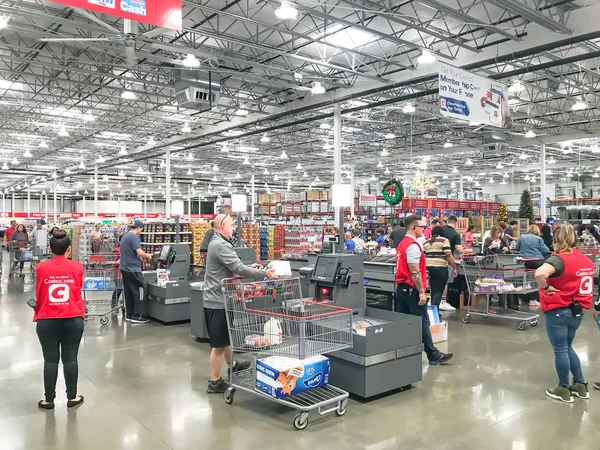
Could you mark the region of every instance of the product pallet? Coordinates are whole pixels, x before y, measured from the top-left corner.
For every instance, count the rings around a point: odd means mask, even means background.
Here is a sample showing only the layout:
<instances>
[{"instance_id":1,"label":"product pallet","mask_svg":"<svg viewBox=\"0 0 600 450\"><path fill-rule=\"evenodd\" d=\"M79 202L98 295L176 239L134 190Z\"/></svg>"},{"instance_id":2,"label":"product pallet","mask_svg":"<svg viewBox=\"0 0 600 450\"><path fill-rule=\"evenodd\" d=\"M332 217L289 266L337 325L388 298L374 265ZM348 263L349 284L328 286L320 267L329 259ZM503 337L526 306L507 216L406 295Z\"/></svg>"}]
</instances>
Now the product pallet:
<instances>
[{"instance_id":1,"label":"product pallet","mask_svg":"<svg viewBox=\"0 0 600 450\"><path fill-rule=\"evenodd\" d=\"M163 246L175 243L177 242L177 232L179 232L179 243L192 242L193 235L190 227L190 223L155 222L145 224L141 237L142 250L150 254L160 252Z\"/></svg>"},{"instance_id":2,"label":"product pallet","mask_svg":"<svg viewBox=\"0 0 600 450\"><path fill-rule=\"evenodd\" d=\"M201 244L204 238L206 232L210 230L210 222L190 222L190 227L192 234L192 264L203 265L203 262L200 250Z\"/></svg>"}]
</instances>

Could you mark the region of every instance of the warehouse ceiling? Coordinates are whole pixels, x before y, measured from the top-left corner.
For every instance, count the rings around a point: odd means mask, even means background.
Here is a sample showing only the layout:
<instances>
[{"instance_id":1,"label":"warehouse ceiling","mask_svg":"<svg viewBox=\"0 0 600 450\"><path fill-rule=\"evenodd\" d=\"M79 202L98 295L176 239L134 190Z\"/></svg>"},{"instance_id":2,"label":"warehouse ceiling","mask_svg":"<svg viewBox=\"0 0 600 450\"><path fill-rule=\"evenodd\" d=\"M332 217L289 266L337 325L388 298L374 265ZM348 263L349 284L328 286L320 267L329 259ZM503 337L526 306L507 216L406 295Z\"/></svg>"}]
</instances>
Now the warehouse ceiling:
<instances>
[{"instance_id":1,"label":"warehouse ceiling","mask_svg":"<svg viewBox=\"0 0 600 450\"><path fill-rule=\"evenodd\" d=\"M563 179L569 167L573 176L591 176L600 165L599 126L600 58L599 1L573 0L411 0L300 0L288 4L298 11L295 19L280 20L274 11L282 6L280 0L185 0L182 33L148 26L38 0L2 0L0 8L8 26L0 30L0 188L10 195L56 190L62 194L92 195L94 166L98 166L101 196L165 196L165 151L170 151L174 195L217 195L248 188L252 174L260 189L292 189L331 185L333 177L333 108L339 102L342 110L342 160L346 173L352 165L357 182L385 181L393 175L408 181L419 167L448 185L467 169L470 183L530 178L539 168L539 145L546 142L552 177ZM488 127L449 120L439 114L437 87L438 60L511 84L521 83L510 95L512 127L505 135L507 146L482 146ZM188 74L219 81L220 95L209 111L185 108L175 97L177 80ZM200 66L190 72L183 61L192 59ZM437 60L430 63L420 56L427 52ZM579 100L586 108L572 108Z\"/></svg>"}]
</instances>

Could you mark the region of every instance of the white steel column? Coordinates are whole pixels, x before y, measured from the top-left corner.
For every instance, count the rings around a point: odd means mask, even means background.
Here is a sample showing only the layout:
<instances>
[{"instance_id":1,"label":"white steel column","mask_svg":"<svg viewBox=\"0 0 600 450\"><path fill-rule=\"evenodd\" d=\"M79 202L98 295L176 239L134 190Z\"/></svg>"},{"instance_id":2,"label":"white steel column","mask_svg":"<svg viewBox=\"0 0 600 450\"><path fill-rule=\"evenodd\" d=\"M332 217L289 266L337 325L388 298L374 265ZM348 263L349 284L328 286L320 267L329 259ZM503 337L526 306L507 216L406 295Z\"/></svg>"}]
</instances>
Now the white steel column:
<instances>
[{"instance_id":1,"label":"white steel column","mask_svg":"<svg viewBox=\"0 0 600 450\"><path fill-rule=\"evenodd\" d=\"M82 212L83 220L85 223L86 211L86 202L85 193L82 198Z\"/></svg>"},{"instance_id":2,"label":"white steel column","mask_svg":"<svg viewBox=\"0 0 600 450\"><path fill-rule=\"evenodd\" d=\"M56 225L57 221L57 186L56 177L54 180L54 186L53 191L54 189L53 206L54 222Z\"/></svg>"},{"instance_id":3,"label":"white steel column","mask_svg":"<svg viewBox=\"0 0 600 450\"><path fill-rule=\"evenodd\" d=\"M98 220L98 208L99 210L98 203L98 167L99 166L95 165L94 170L94 218L96 223Z\"/></svg>"},{"instance_id":4,"label":"white steel column","mask_svg":"<svg viewBox=\"0 0 600 450\"><path fill-rule=\"evenodd\" d=\"M542 224L546 223L546 167L546 149L545 144L542 144L540 150L540 160L541 164L540 173L540 192L541 196L540 203L540 215Z\"/></svg>"},{"instance_id":5,"label":"white steel column","mask_svg":"<svg viewBox=\"0 0 600 450\"><path fill-rule=\"evenodd\" d=\"M354 165L351 165L350 172L350 181L353 198L351 209L351 216L353 220L355 216L354 201L354 197L356 193L355 188L356 190L354 175ZM360 199L360 192L358 198Z\"/></svg>"},{"instance_id":6,"label":"white steel column","mask_svg":"<svg viewBox=\"0 0 600 450\"><path fill-rule=\"evenodd\" d=\"M117 218L120 218L121 214L121 199L122 198L118 197L118 205Z\"/></svg>"},{"instance_id":7,"label":"white steel column","mask_svg":"<svg viewBox=\"0 0 600 450\"><path fill-rule=\"evenodd\" d=\"M3 191L2 196L2 217L6 217L6 206L5 202L6 198L5 199L6 195Z\"/></svg>"},{"instance_id":8,"label":"white steel column","mask_svg":"<svg viewBox=\"0 0 600 450\"><path fill-rule=\"evenodd\" d=\"M143 207L144 219L147 219L147 188L144 188Z\"/></svg>"},{"instance_id":9,"label":"white steel column","mask_svg":"<svg viewBox=\"0 0 600 450\"><path fill-rule=\"evenodd\" d=\"M251 218L253 222L255 218L255 178L254 173L251 178Z\"/></svg>"},{"instance_id":10,"label":"white steel column","mask_svg":"<svg viewBox=\"0 0 600 450\"><path fill-rule=\"evenodd\" d=\"M48 222L48 194L44 192L45 196L45 221Z\"/></svg>"},{"instance_id":11,"label":"white steel column","mask_svg":"<svg viewBox=\"0 0 600 450\"><path fill-rule=\"evenodd\" d=\"M165 197L166 203L166 210L165 210L167 221L171 216L171 173L170 169L171 165L170 156L170 149L167 149L165 157L166 157L166 193Z\"/></svg>"},{"instance_id":12,"label":"white steel column","mask_svg":"<svg viewBox=\"0 0 600 450\"><path fill-rule=\"evenodd\" d=\"M334 105L334 184L341 184L341 130L342 126L341 115L341 105L339 102ZM343 236L344 232L343 225L343 207L336 207L334 213L334 223L339 227L338 246L340 253L343 253L344 249L344 243Z\"/></svg>"},{"instance_id":13,"label":"white steel column","mask_svg":"<svg viewBox=\"0 0 600 450\"><path fill-rule=\"evenodd\" d=\"M191 220L192 215L191 210L191 185L188 185L188 220L192 221Z\"/></svg>"},{"instance_id":14,"label":"white steel column","mask_svg":"<svg viewBox=\"0 0 600 450\"><path fill-rule=\"evenodd\" d=\"M459 200L464 200L464 186L463 177L461 174L460 178L459 189L460 189L459 194Z\"/></svg>"},{"instance_id":15,"label":"white steel column","mask_svg":"<svg viewBox=\"0 0 600 450\"><path fill-rule=\"evenodd\" d=\"M30 193L30 189L28 186L27 195L27 218L29 219L31 215L31 202Z\"/></svg>"}]
</instances>

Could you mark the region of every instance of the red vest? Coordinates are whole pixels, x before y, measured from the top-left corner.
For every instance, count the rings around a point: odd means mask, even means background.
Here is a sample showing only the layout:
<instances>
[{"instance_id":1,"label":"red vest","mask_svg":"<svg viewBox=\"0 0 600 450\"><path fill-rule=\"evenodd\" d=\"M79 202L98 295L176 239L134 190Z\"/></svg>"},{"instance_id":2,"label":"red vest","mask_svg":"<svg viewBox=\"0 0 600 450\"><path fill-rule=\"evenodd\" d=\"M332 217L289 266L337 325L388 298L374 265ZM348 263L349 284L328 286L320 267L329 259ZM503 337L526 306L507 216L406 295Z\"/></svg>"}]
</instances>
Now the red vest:
<instances>
[{"instance_id":1,"label":"red vest","mask_svg":"<svg viewBox=\"0 0 600 450\"><path fill-rule=\"evenodd\" d=\"M423 250L418 242L413 237L406 235L396 249L396 261L397 265L396 270L396 284L406 283L412 287L415 288L408 266L406 253L408 248L412 245L417 245L421 251L419 265L424 291L427 287L426 260Z\"/></svg>"},{"instance_id":2,"label":"red vest","mask_svg":"<svg viewBox=\"0 0 600 450\"><path fill-rule=\"evenodd\" d=\"M55 256L51 260L40 263L36 267L36 297L37 305L34 311L33 321L40 319L54 319L80 317L85 317L85 308L82 293L84 271L81 263L67 259L62 256Z\"/></svg>"},{"instance_id":3,"label":"red vest","mask_svg":"<svg viewBox=\"0 0 600 450\"><path fill-rule=\"evenodd\" d=\"M564 261L564 270L563 274L557 277L547 278L546 283L560 291L550 295L546 294L541 288L539 294L541 309L544 312L555 309L567 307L574 301L578 301L584 309L588 309L591 307L594 283L594 264L590 259L578 251L574 249L572 253L568 253L556 254Z\"/></svg>"}]
</instances>

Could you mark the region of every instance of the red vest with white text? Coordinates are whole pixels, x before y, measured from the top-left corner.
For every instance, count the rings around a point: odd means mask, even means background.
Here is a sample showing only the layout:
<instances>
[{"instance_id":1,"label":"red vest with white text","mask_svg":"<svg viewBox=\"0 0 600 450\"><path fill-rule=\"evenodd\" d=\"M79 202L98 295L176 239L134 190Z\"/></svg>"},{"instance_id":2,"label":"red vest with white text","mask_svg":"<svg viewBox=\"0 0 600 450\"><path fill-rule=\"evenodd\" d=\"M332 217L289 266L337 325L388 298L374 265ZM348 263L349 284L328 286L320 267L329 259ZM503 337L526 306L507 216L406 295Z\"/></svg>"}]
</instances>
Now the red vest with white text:
<instances>
[{"instance_id":1,"label":"red vest with white text","mask_svg":"<svg viewBox=\"0 0 600 450\"><path fill-rule=\"evenodd\" d=\"M37 305L34 311L34 322L40 319L61 319L85 316L85 307L82 295L82 290L84 278L84 270L82 264L64 257L55 255L51 260L39 263L36 267L36 297Z\"/></svg>"},{"instance_id":2,"label":"red vest with white text","mask_svg":"<svg viewBox=\"0 0 600 450\"><path fill-rule=\"evenodd\" d=\"M416 245L420 248L421 252L419 267L424 290L426 290L427 286L426 259L423 250L418 242L413 237L406 235L396 249L396 261L397 265L396 270L396 285L403 283L405 283L415 288L408 266L406 252L411 245Z\"/></svg>"},{"instance_id":3,"label":"red vest with white text","mask_svg":"<svg viewBox=\"0 0 600 450\"><path fill-rule=\"evenodd\" d=\"M589 309L592 302L594 281L594 264L590 259L578 251L574 249L572 253L566 253L556 254L563 260L564 266L564 272L560 276L546 279L547 283L559 291L551 295L546 294L541 288L539 294L541 309L544 312L555 309L567 307L574 301L578 301L584 309Z\"/></svg>"}]
</instances>

